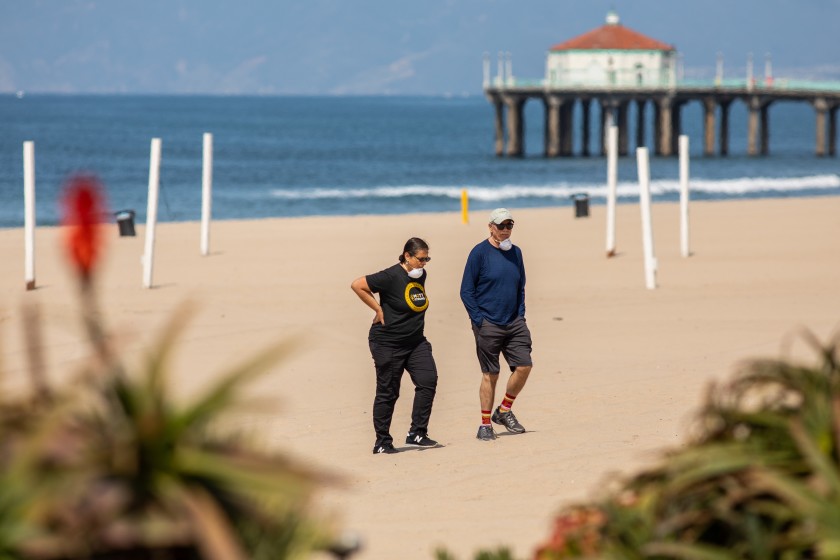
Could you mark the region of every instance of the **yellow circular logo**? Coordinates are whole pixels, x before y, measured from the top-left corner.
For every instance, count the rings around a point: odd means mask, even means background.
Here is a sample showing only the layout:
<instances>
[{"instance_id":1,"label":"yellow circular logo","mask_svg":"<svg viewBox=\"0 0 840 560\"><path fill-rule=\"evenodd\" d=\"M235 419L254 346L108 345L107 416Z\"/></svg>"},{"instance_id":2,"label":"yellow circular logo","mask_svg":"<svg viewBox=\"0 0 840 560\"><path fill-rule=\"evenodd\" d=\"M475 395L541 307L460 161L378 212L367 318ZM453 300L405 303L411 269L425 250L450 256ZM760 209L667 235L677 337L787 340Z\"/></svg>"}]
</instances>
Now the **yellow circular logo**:
<instances>
[{"instance_id":1,"label":"yellow circular logo","mask_svg":"<svg viewBox=\"0 0 840 560\"><path fill-rule=\"evenodd\" d=\"M405 291L405 299L410 309L416 312L423 312L428 306L428 300L423 287L421 284L415 282L411 282L407 284Z\"/></svg>"}]
</instances>

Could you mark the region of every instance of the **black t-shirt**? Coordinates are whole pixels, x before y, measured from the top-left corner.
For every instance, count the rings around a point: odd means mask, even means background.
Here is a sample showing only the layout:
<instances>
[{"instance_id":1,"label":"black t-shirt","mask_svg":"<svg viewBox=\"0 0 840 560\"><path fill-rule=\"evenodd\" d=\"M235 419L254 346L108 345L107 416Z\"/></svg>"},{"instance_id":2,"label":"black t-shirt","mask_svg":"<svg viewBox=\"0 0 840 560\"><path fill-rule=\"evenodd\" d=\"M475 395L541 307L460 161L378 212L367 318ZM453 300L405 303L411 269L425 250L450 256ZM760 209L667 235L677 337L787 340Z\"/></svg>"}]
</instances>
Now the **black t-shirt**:
<instances>
[{"instance_id":1,"label":"black t-shirt","mask_svg":"<svg viewBox=\"0 0 840 560\"><path fill-rule=\"evenodd\" d=\"M401 265L397 264L382 271L366 276L368 286L373 293L379 293L379 302L383 310L385 324L377 323L372 325L369 334L369 339L382 344L395 345L418 343L424 340L424 315L428 305L424 284L427 275L425 270L419 279L411 279Z\"/></svg>"}]
</instances>

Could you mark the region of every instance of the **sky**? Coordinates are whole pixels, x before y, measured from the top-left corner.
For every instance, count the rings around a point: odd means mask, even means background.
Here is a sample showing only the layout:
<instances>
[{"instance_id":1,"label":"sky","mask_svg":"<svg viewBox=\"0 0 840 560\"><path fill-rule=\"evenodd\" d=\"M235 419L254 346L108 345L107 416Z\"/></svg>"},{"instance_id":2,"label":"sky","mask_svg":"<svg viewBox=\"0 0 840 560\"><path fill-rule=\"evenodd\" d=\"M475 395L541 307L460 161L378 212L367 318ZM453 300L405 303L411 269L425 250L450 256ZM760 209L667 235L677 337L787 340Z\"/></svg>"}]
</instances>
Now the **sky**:
<instances>
[{"instance_id":1,"label":"sky","mask_svg":"<svg viewBox=\"0 0 840 560\"><path fill-rule=\"evenodd\" d=\"M775 77L840 80L840 0L414 0L54 0L0 0L0 92L261 95L474 95L482 93L482 57L489 52L495 73L497 52L510 52L515 77L540 80L544 73L545 56L549 47L602 25L608 10L614 9L625 26L677 47L686 77L713 77L717 52L723 56L725 77L745 77L748 55L753 53L756 75L761 77L769 53Z\"/></svg>"}]
</instances>

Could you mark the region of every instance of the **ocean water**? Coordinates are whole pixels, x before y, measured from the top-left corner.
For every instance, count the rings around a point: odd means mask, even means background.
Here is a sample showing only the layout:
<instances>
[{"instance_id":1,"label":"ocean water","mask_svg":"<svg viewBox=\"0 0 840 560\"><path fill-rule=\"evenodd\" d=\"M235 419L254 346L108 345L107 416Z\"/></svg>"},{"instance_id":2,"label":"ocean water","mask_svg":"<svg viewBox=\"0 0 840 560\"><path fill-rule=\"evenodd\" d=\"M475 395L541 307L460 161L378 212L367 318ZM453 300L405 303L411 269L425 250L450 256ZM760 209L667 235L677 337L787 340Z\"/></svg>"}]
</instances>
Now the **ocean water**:
<instances>
[{"instance_id":1,"label":"ocean water","mask_svg":"<svg viewBox=\"0 0 840 560\"><path fill-rule=\"evenodd\" d=\"M526 104L526 158L497 158L493 152L493 107L482 97L266 97L46 95L0 96L0 228L23 227L23 141L35 141L36 213L39 225L55 225L60 219L57 201L65 179L77 172L95 173L105 185L111 210L135 209L139 222L145 219L151 138L162 138L159 221L200 220L203 132L214 135L213 218L218 219L459 211L462 188L469 191L471 210L506 206L511 208L569 206L575 193L588 193L594 205L605 203L606 160L602 157L543 158L543 111L534 99ZM822 196L840 196L840 157L815 157L815 114L807 103L778 102L770 108L770 156L747 157L746 110L743 103L733 103L730 115L730 156L702 156L702 114L698 103L683 107L683 132L690 137L692 199L715 199ZM651 162L653 201L678 200L678 158L655 157ZM619 203L636 203L639 197L631 128L631 156L619 158ZM599 120L593 110L592 153L598 153L594 128ZM647 143L651 144L650 122L646 126ZM631 108L630 123L636 122Z\"/></svg>"}]
</instances>

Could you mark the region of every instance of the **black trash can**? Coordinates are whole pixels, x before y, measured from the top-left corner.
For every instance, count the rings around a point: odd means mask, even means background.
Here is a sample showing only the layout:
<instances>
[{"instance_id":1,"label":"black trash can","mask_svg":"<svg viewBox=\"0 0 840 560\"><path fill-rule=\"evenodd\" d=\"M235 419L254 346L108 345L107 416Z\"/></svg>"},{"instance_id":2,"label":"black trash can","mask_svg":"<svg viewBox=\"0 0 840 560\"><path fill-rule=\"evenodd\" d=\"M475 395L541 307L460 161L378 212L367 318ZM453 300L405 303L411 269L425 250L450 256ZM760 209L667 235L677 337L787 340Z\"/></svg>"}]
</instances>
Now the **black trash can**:
<instances>
[{"instance_id":1,"label":"black trash can","mask_svg":"<svg viewBox=\"0 0 840 560\"><path fill-rule=\"evenodd\" d=\"M115 214L120 236L136 236L134 222L135 212L132 210L122 210Z\"/></svg>"},{"instance_id":2,"label":"black trash can","mask_svg":"<svg viewBox=\"0 0 840 560\"><path fill-rule=\"evenodd\" d=\"M589 195L586 193L578 193L572 196L574 201L575 213L575 218L584 217L588 217L589 213Z\"/></svg>"}]
</instances>

